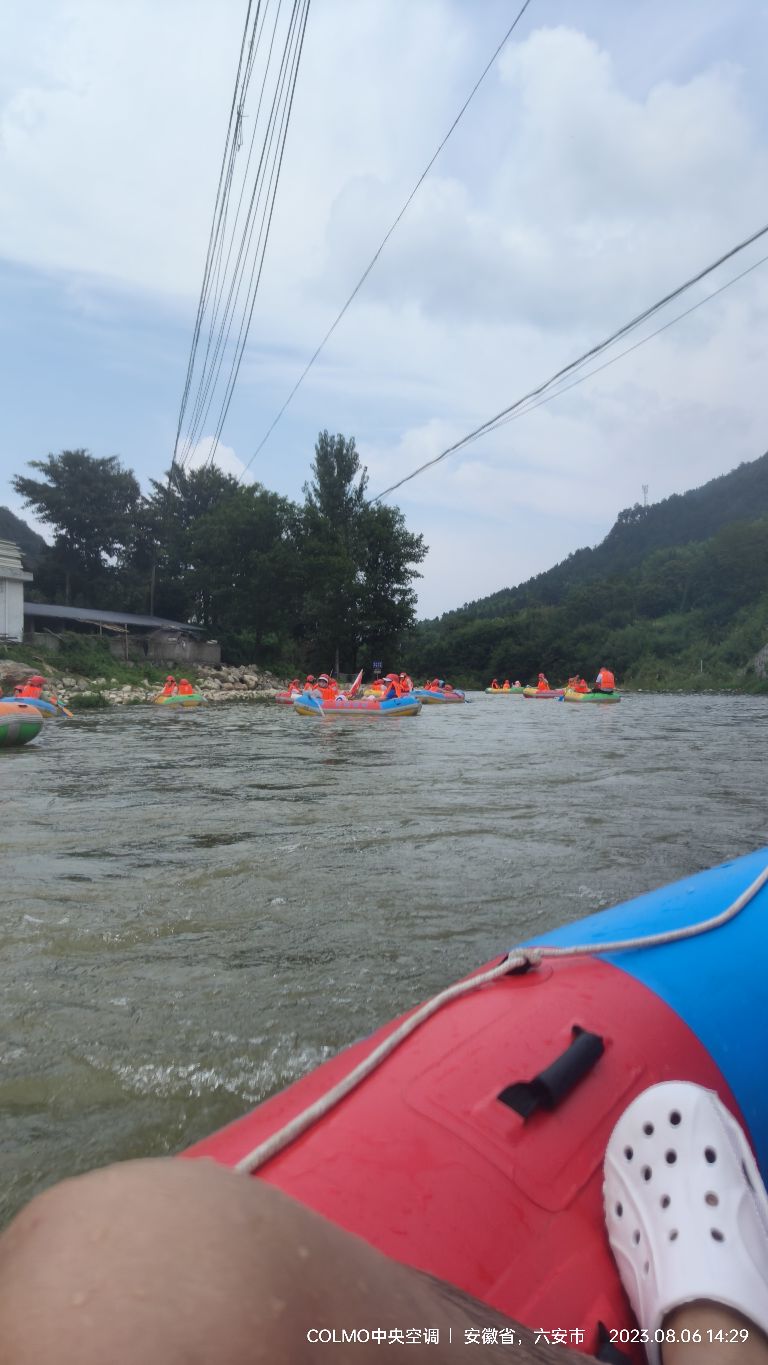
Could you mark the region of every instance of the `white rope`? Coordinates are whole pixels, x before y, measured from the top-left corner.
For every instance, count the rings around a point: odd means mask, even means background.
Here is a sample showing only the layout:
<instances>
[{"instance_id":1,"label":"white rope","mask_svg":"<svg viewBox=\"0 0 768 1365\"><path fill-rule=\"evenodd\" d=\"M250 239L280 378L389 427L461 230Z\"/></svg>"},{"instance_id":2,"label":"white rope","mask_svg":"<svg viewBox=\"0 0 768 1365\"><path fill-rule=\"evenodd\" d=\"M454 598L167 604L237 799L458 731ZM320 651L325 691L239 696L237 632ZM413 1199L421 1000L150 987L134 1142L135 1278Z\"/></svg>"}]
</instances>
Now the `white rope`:
<instances>
[{"instance_id":1,"label":"white rope","mask_svg":"<svg viewBox=\"0 0 768 1365\"><path fill-rule=\"evenodd\" d=\"M512 949L498 966L444 990L417 1009L395 1029L362 1061L326 1093L238 1161L234 1170L247 1173L253 1172L290 1144L337 1104L381 1064L404 1040L447 1003L505 976L516 967L528 964L535 967L544 959L600 954L654 947L675 942L717 929L738 915L768 881L768 864L752 882L723 912L695 924L635 938L562 947L546 946Z\"/></svg>"}]
</instances>

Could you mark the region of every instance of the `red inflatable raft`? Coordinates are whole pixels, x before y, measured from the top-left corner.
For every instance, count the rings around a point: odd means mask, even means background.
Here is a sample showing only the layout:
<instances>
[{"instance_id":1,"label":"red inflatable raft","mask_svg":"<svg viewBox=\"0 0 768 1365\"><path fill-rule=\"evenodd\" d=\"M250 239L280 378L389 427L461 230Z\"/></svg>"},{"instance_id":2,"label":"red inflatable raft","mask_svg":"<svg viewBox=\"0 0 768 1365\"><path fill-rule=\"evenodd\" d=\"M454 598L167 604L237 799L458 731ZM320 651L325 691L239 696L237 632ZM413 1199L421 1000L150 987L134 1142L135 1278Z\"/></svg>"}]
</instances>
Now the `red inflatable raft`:
<instances>
[{"instance_id":1,"label":"red inflatable raft","mask_svg":"<svg viewBox=\"0 0 768 1365\"><path fill-rule=\"evenodd\" d=\"M607 1243L602 1214L602 1163L608 1135L632 1096L660 1077L682 1075L714 1088L737 1108L707 1052L677 1014L644 986L606 962L593 958L550 962L528 973L511 975L447 1005L409 1037L371 1076L304 1134L260 1168L258 1175L395 1258L457 1285L489 1305L486 1324L493 1324L493 1308L534 1328L584 1333L568 1339L586 1352L597 1352L603 1323L611 1330L631 1329L633 1323ZM238 1122L187 1151L186 1157L209 1157L235 1167L258 1145L323 1095L395 1028L397 1021L333 1059Z\"/></svg>"}]
</instances>

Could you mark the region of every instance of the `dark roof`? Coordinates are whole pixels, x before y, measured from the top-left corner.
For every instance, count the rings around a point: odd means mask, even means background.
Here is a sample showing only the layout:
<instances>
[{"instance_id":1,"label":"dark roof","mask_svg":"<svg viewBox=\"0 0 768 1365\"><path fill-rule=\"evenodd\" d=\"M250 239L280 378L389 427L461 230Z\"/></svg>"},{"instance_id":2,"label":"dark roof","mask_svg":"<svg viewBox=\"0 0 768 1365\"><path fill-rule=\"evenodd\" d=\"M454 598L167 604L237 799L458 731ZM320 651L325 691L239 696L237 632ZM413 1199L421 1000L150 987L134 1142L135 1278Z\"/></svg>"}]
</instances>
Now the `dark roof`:
<instances>
[{"instance_id":1,"label":"dark roof","mask_svg":"<svg viewBox=\"0 0 768 1365\"><path fill-rule=\"evenodd\" d=\"M24 614L29 617L75 621L86 623L122 626L141 626L153 629L170 629L193 634L206 634L205 628L198 626L148 615L138 615L130 613L92 609L85 607L70 607L29 602L24 603Z\"/></svg>"}]
</instances>

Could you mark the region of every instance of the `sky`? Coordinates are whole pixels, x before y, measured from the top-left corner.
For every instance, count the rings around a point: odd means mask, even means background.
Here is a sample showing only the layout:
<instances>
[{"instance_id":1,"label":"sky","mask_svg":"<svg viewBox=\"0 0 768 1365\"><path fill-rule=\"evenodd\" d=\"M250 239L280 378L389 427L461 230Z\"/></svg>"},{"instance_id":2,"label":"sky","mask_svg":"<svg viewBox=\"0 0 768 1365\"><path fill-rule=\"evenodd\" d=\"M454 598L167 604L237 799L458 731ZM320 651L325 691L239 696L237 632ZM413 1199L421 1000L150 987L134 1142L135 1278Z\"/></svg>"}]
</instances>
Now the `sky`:
<instances>
[{"instance_id":1,"label":"sky","mask_svg":"<svg viewBox=\"0 0 768 1365\"><path fill-rule=\"evenodd\" d=\"M246 354L216 458L222 467L298 500L322 429L354 436L375 494L497 412L768 221L768 93L760 66L768 41L768 7L746 0L649 0L638 6L607 0L533 0L338 328L263 448L251 458L308 359L350 293L519 8L517 0L312 0L271 234ZM36 524L9 484L33 460L70 447L120 457L145 486L168 468L173 448L245 13L245 0L41 0L33 7L9 0L0 17L0 501ZM621 508L692 488L763 453L768 262L667 331L580 385L437 465L393 496L430 547L419 585L419 615L432 616L523 580L606 535ZM768 253L766 237L655 322L664 322ZM191 458L199 463L211 452L213 411Z\"/></svg>"}]
</instances>

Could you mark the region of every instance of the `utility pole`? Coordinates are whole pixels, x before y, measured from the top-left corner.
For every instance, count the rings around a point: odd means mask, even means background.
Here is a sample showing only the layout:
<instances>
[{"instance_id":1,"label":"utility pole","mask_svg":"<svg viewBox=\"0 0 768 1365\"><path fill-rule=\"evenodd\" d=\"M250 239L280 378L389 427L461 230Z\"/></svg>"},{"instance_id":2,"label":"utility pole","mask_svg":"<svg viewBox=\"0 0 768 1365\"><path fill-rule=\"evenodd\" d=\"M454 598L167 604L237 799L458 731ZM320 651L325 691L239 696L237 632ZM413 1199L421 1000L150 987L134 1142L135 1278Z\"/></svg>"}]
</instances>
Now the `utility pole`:
<instances>
[{"instance_id":1,"label":"utility pole","mask_svg":"<svg viewBox=\"0 0 768 1365\"><path fill-rule=\"evenodd\" d=\"M647 497L649 489L649 484L642 484L643 500L643 505L644 509L647 508Z\"/></svg>"}]
</instances>

